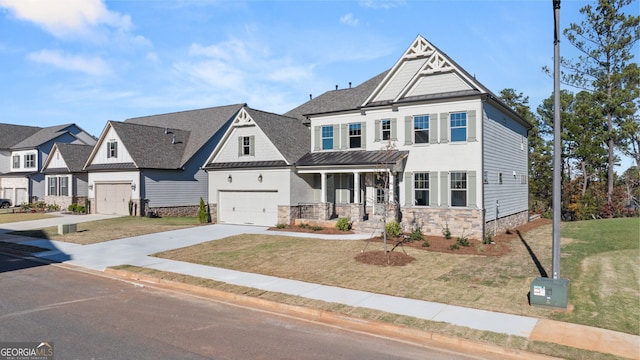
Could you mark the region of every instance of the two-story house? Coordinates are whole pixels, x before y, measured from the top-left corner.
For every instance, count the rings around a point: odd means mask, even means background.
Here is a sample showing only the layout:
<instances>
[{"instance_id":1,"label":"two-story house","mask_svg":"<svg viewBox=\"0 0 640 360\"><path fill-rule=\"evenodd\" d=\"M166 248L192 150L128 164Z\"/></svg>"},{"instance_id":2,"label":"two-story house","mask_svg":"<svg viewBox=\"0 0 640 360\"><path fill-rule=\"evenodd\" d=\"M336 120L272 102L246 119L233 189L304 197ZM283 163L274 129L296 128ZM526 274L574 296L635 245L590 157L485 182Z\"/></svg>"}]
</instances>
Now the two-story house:
<instances>
[{"instance_id":1,"label":"two-story house","mask_svg":"<svg viewBox=\"0 0 640 360\"><path fill-rule=\"evenodd\" d=\"M24 203L44 201L46 190L45 176L41 171L42 167L55 143L63 143L82 144L91 146L95 144L96 139L75 124L69 124L42 128L38 127L14 125L10 124L0 124L0 197L8 199L16 206Z\"/></svg>"},{"instance_id":2,"label":"two-story house","mask_svg":"<svg viewBox=\"0 0 640 360\"><path fill-rule=\"evenodd\" d=\"M448 226L454 234L480 238L487 232L498 231L528 222L528 153L527 136L530 125L489 90L445 54L419 35L391 69L354 88L330 91L285 114L310 123L311 135L311 151L295 162L297 174L314 177L311 182L320 195L318 203L320 218L350 216L356 228L365 219L377 219L381 216L398 219L407 231L419 226L427 234L438 235Z\"/></svg>"}]
</instances>

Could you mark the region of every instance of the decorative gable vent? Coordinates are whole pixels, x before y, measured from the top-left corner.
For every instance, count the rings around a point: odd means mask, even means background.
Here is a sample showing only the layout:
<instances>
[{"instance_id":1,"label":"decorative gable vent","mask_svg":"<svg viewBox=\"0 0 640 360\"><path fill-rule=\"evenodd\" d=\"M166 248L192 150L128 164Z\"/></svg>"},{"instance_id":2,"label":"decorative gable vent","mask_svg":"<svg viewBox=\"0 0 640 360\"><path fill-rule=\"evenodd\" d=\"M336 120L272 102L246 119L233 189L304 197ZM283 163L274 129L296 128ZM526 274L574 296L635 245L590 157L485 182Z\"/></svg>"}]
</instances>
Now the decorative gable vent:
<instances>
[{"instance_id":1,"label":"decorative gable vent","mask_svg":"<svg viewBox=\"0 0 640 360\"><path fill-rule=\"evenodd\" d=\"M253 125L254 121L244 108L240 110L234 121L234 126L240 126Z\"/></svg>"},{"instance_id":2,"label":"decorative gable vent","mask_svg":"<svg viewBox=\"0 0 640 360\"><path fill-rule=\"evenodd\" d=\"M446 60L444 56L436 52L423 66L421 72L427 74L452 70L453 68L450 62Z\"/></svg>"},{"instance_id":3,"label":"decorative gable vent","mask_svg":"<svg viewBox=\"0 0 640 360\"><path fill-rule=\"evenodd\" d=\"M426 57L430 56L435 52L435 48L430 44L422 37L418 37L404 55L404 57L410 58L421 57Z\"/></svg>"}]
</instances>

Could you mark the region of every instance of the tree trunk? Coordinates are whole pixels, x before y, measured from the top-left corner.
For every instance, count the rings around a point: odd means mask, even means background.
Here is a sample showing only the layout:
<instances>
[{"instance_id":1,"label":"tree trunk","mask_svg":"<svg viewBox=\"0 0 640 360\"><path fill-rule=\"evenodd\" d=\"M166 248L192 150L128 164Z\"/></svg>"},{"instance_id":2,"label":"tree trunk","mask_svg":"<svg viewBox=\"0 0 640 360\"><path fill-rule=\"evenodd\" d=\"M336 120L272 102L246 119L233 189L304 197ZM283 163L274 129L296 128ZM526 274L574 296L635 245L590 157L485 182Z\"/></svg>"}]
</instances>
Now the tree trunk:
<instances>
[{"instance_id":1,"label":"tree trunk","mask_svg":"<svg viewBox=\"0 0 640 360\"><path fill-rule=\"evenodd\" d=\"M588 176L586 168L586 162L582 160L581 164L583 176L582 192L581 193L582 197L584 197L586 193L588 181Z\"/></svg>"}]
</instances>

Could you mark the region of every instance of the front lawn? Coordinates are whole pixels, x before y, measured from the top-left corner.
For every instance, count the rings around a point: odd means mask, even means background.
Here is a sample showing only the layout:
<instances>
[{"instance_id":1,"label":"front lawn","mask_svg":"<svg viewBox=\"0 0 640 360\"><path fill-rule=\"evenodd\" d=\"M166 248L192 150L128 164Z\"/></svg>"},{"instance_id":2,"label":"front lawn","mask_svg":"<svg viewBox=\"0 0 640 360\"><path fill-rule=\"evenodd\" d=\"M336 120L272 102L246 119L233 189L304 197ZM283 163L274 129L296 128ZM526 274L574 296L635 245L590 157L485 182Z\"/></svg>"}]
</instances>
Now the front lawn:
<instances>
[{"instance_id":1,"label":"front lawn","mask_svg":"<svg viewBox=\"0 0 640 360\"><path fill-rule=\"evenodd\" d=\"M58 234L58 227L50 227L36 230L18 231L12 232L11 234L41 238L69 242L79 244L90 244L112 240L166 231L195 226L199 224L198 219L194 217L167 217L157 218L135 217L128 216L94 221L77 224L77 232L62 235Z\"/></svg>"},{"instance_id":2,"label":"front lawn","mask_svg":"<svg viewBox=\"0 0 640 360\"><path fill-rule=\"evenodd\" d=\"M44 213L12 213L10 209L1 209L0 214L0 224L7 223L36 220L50 218L56 216Z\"/></svg>"},{"instance_id":3,"label":"front lawn","mask_svg":"<svg viewBox=\"0 0 640 360\"><path fill-rule=\"evenodd\" d=\"M562 223L562 277L571 279L570 302L574 307L573 312L567 313L530 306L527 297L532 280L543 272L551 275L551 224L545 224L527 231L520 236L514 234L506 244L511 250L502 256L467 255L432 252L412 247L405 247L405 251L416 260L404 266L372 266L355 261L354 257L363 251L380 250L381 243L361 241L328 241L272 235L240 235L158 254L156 256L208 265L378 293L535 317L547 318L577 323L640 335L640 309L637 305L640 298L639 278L637 262L639 249L638 218Z\"/></svg>"}]
</instances>

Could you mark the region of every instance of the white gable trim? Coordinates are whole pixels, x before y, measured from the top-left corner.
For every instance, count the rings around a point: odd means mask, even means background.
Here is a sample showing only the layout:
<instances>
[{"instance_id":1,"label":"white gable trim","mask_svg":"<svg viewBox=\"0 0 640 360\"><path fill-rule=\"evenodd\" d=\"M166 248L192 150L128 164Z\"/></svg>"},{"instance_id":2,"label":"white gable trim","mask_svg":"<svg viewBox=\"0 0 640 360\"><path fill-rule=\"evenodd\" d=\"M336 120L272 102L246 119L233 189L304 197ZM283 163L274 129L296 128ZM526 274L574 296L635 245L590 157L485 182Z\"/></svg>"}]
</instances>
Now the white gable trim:
<instances>
[{"instance_id":1,"label":"white gable trim","mask_svg":"<svg viewBox=\"0 0 640 360\"><path fill-rule=\"evenodd\" d=\"M109 121L103 130L99 139L98 140L85 164L84 168L86 168L91 165L92 165L98 153L103 150L102 146L105 141L113 140L111 137L107 138L111 131L116 135L116 139L119 145L123 148L118 150L119 153L124 154L129 158L131 158L131 162L133 162L136 167L138 166L135 161L130 155L125 145L116 132L112 125L111 121Z\"/></svg>"},{"instance_id":2,"label":"white gable trim","mask_svg":"<svg viewBox=\"0 0 640 360\"><path fill-rule=\"evenodd\" d=\"M450 72L454 73L468 85L470 89L481 89L481 93L486 93L487 90L460 68L445 54L441 52L419 34L406 51L376 88L361 106L365 107L368 103L383 100L391 100L395 103L412 91L416 83L421 79L430 75ZM398 74L402 71L411 71L416 66L408 67L406 66L413 62L419 62L419 67L406 82L406 83L392 98L388 96L397 91L393 89L389 89L389 86L398 87Z\"/></svg>"}]
</instances>

